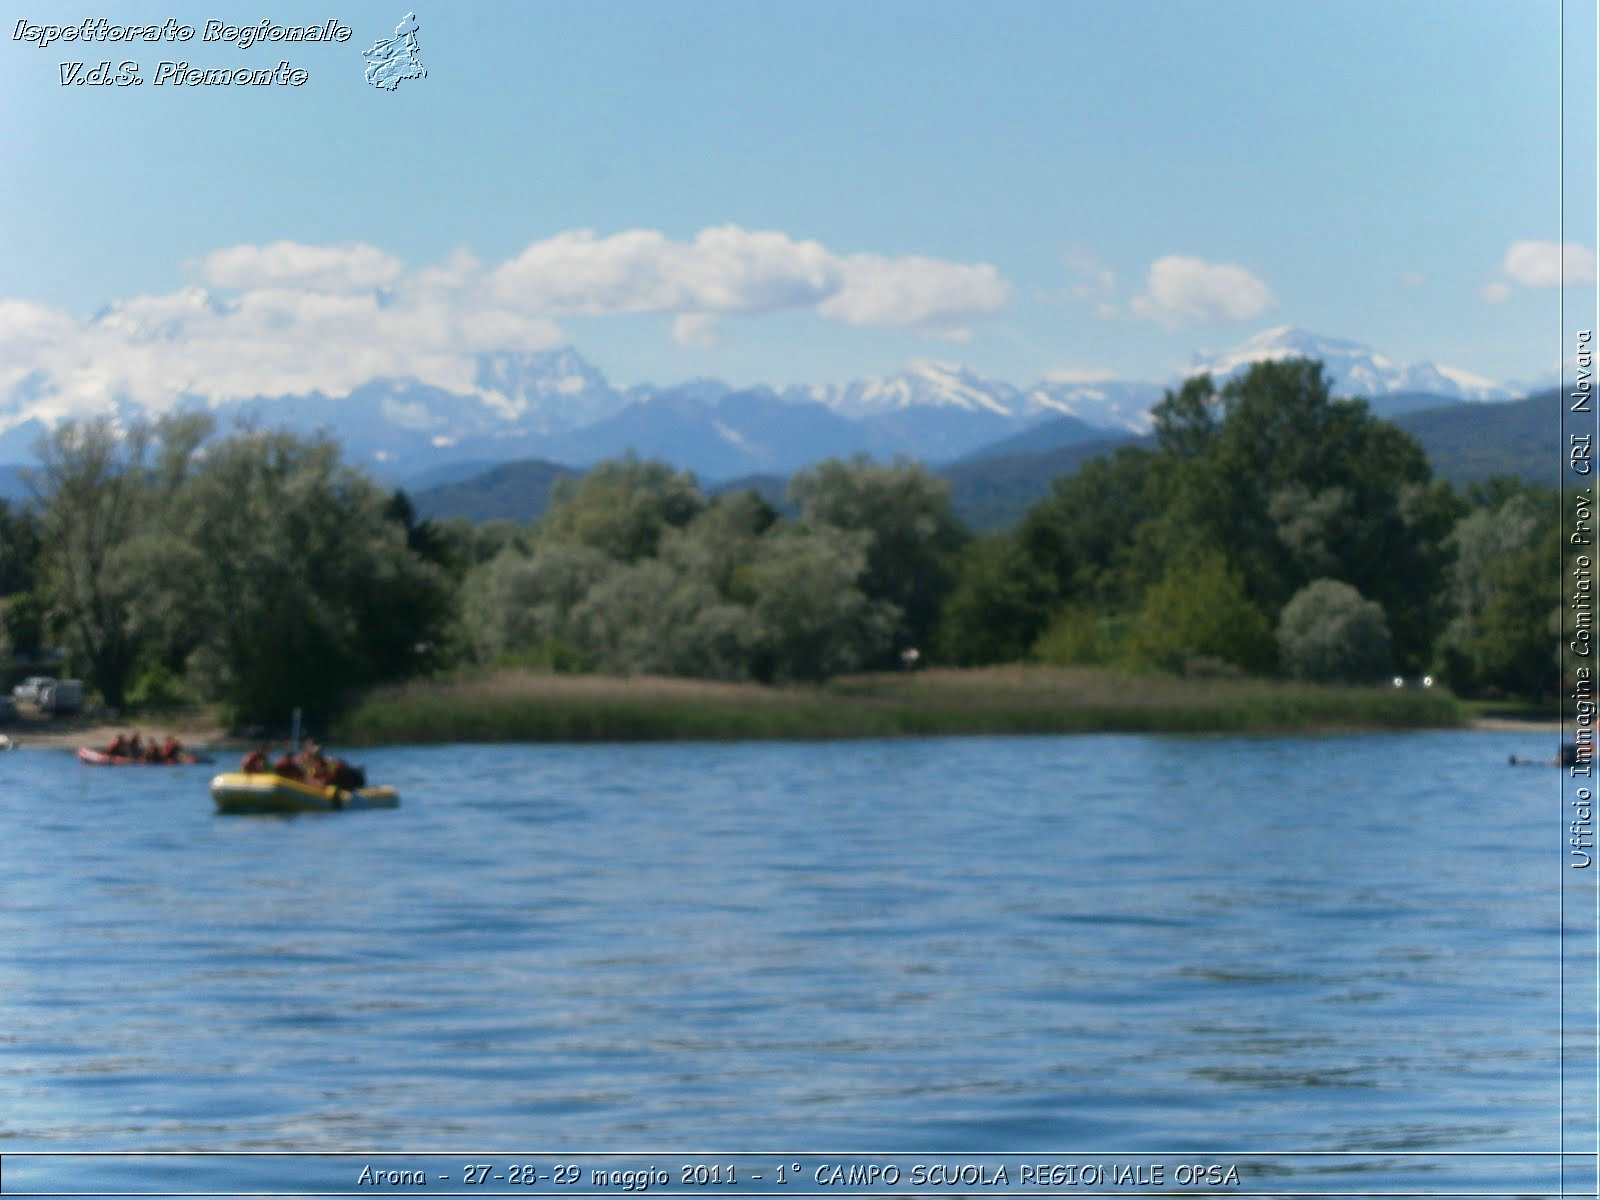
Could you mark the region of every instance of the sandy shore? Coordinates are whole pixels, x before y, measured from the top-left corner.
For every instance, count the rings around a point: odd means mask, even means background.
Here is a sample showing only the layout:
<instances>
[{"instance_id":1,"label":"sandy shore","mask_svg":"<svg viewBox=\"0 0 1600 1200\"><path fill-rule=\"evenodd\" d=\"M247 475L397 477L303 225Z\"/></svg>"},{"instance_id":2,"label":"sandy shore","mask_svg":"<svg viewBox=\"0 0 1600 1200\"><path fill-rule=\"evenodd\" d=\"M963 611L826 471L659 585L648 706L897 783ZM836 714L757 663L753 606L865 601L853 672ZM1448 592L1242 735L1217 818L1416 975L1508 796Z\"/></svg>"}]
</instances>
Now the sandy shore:
<instances>
[{"instance_id":1,"label":"sandy shore","mask_svg":"<svg viewBox=\"0 0 1600 1200\"><path fill-rule=\"evenodd\" d=\"M1558 736L1566 731L1560 720L1547 720L1492 717L1474 719L1470 724L1470 728L1477 730L1547 734Z\"/></svg>"},{"instance_id":2,"label":"sandy shore","mask_svg":"<svg viewBox=\"0 0 1600 1200\"><path fill-rule=\"evenodd\" d=\"M146 739L164 740L168 735L175 736L185 748L204 747L222 755L232 754L242 743L230 738L225 730L212 724L176 722L169 724L111 725L85 720L24 719L0 727L0 731L22 749L75 749L82 746L105 748L118 735L136 729Z\"/></svg>"}]
</instances>

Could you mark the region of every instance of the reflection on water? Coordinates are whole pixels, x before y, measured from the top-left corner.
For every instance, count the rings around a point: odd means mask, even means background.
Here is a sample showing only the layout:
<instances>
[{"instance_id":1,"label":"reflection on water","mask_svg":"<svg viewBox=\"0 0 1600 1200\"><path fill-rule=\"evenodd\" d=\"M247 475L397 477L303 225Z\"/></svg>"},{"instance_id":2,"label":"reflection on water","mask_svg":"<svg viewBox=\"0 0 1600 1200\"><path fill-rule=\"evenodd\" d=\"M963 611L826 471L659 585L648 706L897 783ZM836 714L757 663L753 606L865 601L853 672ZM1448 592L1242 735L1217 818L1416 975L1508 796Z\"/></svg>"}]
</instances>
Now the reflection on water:
<instances>
[{"instance_id":1,"label":"reflection on water","mask_svg":"<svg viewBox=\"0 0 1600 1200\"><path fill-rule=\"evenodd\" d=\"M370 774L401 789L401 810L272 820L213 816L202 771L93 770L49 751L0 757L0 1150L494 1145L963 1148L1554 1149L1558 1106L1559 785L1554 773L1501 769L1516 735L1433 734L1302 739L1099 737L726 746L446 747L369 753Z\"/></svg>"}]
</instances>

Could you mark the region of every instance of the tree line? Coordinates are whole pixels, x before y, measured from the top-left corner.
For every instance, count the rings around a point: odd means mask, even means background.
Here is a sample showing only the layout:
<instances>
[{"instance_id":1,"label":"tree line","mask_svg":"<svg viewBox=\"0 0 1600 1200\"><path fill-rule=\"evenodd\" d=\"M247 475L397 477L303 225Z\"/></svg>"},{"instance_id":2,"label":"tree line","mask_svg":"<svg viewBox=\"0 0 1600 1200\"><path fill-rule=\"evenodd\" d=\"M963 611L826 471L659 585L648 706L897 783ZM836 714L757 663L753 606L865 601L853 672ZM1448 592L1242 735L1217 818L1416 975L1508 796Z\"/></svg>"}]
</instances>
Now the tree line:
<instances>
[{"instance_id":1,"label":"tree line","mask_svg":"<svg viewBox=\"0 0 1600 1200\"><path fill-rule=\"evenodd\" d=\"M1191 675L1243 673L1356 683L1430 672L1464 694L1540 696L1557 688L1563 546L1556 492L1504 479L1457 490L1433 478L1420 445L1358 400L1333 399L1319 362L1260 363L1220 387L1203 375L1168 393L1153 413L1155 448L1125 447L1060 480L1010 531L974 536L952 514L948 485L913 461L828 460L791 480L789 517L750 491L708 497L691 474L630 456L558 483L550 509L532 525L418 520L410 501L343 462L332 440L249 428L220 437L209 418L191 413L118 427L108 420L63 423L40 443L31 504L0 504L0 648L9 662L60 645L109 706L215 701L241 720L278 720L294 706L327 713L368 686L448 669L516 665L559 671L676 675L785 684L920 664L1087 663Z\"/></svg>"}]
</instances>

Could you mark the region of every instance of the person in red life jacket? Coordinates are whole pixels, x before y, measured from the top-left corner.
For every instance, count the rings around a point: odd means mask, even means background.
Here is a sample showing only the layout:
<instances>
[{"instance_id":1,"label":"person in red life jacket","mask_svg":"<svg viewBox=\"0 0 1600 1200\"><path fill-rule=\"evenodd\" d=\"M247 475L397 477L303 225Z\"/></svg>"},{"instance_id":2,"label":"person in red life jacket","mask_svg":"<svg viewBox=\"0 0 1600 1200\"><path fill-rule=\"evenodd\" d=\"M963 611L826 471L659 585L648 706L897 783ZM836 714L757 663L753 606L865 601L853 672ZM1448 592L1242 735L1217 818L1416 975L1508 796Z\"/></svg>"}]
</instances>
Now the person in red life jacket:
<instances>
[{"instance_id":1,"label":"person in red life jacket","mask_svg":"<svg viewBox=\"0 0 1600 1200\"><path fill-rule=\"evenodd\" d=\"M114 758L127 756L129 744L127 736L119 733L105 749L103 753Z\"/></svg>"},{"instance_id":2,"label":"person in red life jacket","mask_svg":"<svg viewBox=\"0 0 1600 1200\"><path fill-rule=\"evenodd\" d=\"M305 772L291 750L286 747L284 752L272 765L272 773L284 778L294 780L304 780Z\"/></svg>"},{"instance_id":3,"label":"person in red life jacket","mask_svg":"<svg viewBox=\"0 0 1600 1200\"><path fill-rule=\"evenodd\" d=\"M168 763L180 763L183 757L183 753L181 745L175 736L169 735L163 743L161 752L162 760Z\"/></svg>"},{"instance_id":4,"label":"person in red life jacket","mask_svg":"<svg viewBox=\"0 0 1600 1200\"><path fill-rule=\"evenodd\" d=\"M332 771L332 765L322 753L321 747L313 740L308 740L300 758L301 763L309 780L319 784L328 784Z\"/></svg>"},{"instance_id":5,"label":"person in red life jacket","mask_svg":"<svg viewBox=\"0 0 1600 1200\"><path fill-rule=\"evenodd\" d=\"M160 765L164 762L161 745L153 737L144 747L142 761L147 764L154 765Z\"/></svg>"},{"instance_id":6,"label":"person in red life jacket","mask_svg":"<svg viewBox=\"0 0 1600 1200\"><path fill-rule=\"evenodd\" d=\"M242 773L252 774L269 773L269 760L268 747L265 743L248 753L242 760L240 769Z\"/></svg>"},{"instance_id":7,"label":"person in red life jacket","mask_svg":"<svg viewBox=\"0 0 1600 1200\"><path fill-rule=\"evenodd\" d=\"M144 756L144 747L140 733L136 730L128 740L124 749L124 755L136 761L142 761Z\"/></svg>"}]
</instances>

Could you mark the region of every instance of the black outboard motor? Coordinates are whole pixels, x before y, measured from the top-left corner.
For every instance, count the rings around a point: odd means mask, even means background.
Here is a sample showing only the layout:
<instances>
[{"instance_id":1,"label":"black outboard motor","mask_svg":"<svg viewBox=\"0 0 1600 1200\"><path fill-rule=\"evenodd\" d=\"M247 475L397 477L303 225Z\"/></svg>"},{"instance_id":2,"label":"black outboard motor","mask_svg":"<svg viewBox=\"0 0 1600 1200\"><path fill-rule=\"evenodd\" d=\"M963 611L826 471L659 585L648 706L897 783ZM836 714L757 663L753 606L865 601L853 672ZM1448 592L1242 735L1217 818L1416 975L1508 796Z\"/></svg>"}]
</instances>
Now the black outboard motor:
<instances>
[{"instance_id":1,"label":"black outboard motor","mask_svg":"<svg viewBox=\"0 0 1600 1200\"><path fill-rule=\"evenodd\" d=\"M1563 742L1560 749L1559 760L1559 765L1565 767L1576 766L1578 762L1577 753L1577 747L1575 742Z\"/></svg>"},{"instance_id":2,"label":"black outboard motor","mask_svg":"<svg viewBox=\"0 0 1600 1200\"><path fill-rule=\"evenodd\" d=\"M330 782L337 788L351 791L366 787L366 777L364 768L338 761L335 767Z\"/></svg>"}]
</instances>

